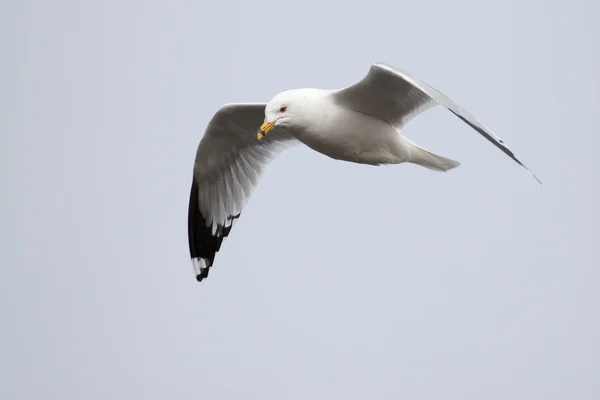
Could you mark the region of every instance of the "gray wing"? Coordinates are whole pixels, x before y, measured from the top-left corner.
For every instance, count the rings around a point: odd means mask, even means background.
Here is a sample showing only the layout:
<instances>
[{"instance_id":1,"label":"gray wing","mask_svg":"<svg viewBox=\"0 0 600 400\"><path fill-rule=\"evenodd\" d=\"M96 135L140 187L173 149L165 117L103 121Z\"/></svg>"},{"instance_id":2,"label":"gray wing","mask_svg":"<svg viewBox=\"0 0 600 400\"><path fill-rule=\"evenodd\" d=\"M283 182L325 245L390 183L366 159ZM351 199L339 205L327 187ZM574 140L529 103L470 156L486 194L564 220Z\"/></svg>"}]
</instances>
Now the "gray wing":
<instances>
[{"instance_id":1,"label":"gray wing","mask_svg":"<svg viewBox=\"0 0 600 400\"><path fill-rule=\"evenodd\" d=\"M434 88L403 71L385 64L376 63L371 66L366 76L355 84L332 93L333 99L339 104L352 109L384 120L396 127L400 128L413 118L436 105L442 105L478 132L526 170L540 183L542 182L520 161L516 157L500 138L495 135L486 126L449 98Z\"/></svg>"},{"instance_id":2,"label":"gray wing","mask_svg":"<svg viewBox=\"0 0 600 400\"><path fill-rule=\"evenodd\" d=\"M194 265L197 280L201 281L206 278L224 238L228 236L234 222L240 215L243 208L257 185L264 167L283 150L296 142L292 136L283 131L275 129L259 141L256 136L264 117L265 104L228 104L219 109L208 124L205 133L198 146L194 166L188 212L188 236L190 256Z\"/></svg>"}]
</instances>

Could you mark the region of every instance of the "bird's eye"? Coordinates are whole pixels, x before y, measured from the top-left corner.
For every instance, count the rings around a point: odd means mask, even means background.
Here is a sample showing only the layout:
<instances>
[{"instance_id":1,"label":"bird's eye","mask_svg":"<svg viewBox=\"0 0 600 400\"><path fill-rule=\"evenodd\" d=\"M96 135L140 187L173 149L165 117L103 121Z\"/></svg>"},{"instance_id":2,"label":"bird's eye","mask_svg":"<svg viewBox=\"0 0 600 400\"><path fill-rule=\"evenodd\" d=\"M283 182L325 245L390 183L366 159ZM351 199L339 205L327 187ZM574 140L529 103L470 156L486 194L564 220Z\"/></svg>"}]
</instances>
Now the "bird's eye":
<instances>
[{"instance_id":1,"label":"bird's eye","mask_svg":"<svg viewBox=\"0 0 600 400\"><path fill-rule=\"evenodd\" d=\"M287 109L287 107L286 106L282 106L279 111L282 113L284 113Z\"/></svg>"}]
</instances>

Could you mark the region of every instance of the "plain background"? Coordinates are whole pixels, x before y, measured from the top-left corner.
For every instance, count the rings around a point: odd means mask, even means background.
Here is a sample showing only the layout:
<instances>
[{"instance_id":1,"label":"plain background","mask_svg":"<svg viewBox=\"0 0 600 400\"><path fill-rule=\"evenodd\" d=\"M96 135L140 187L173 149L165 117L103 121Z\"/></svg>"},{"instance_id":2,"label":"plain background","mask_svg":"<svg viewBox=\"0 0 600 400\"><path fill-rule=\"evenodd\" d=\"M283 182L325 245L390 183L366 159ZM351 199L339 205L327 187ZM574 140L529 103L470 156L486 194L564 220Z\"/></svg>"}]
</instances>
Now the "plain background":
<instances>
[{"instance_id":1,"label":"plain background","mask_svg":"<svg viewBox=\"0 0 600 400\"><path fill-rule=\"evenodd\" d=\"M497 399L596 399L600 397L599 190L600 103L598 3L591 1L508 0L354 1L55 1L4 1L0 6L1 23L2 239L0 397L4 399L304 399L308 398ZM300 146L282 155L269 168L218 257L208 281L196 283L187 249L187 204L195 149L212 114L225 102L266 101L281 90L299 87L341 88L359 80L376 60L405 69L447 94L494 130L543 181L543 186L456 117L439 106L409 123L405 133L418 144L463 163L460 168L444 175L411 165L378 168L336 162Z\"/></svg>"}]
</instances>

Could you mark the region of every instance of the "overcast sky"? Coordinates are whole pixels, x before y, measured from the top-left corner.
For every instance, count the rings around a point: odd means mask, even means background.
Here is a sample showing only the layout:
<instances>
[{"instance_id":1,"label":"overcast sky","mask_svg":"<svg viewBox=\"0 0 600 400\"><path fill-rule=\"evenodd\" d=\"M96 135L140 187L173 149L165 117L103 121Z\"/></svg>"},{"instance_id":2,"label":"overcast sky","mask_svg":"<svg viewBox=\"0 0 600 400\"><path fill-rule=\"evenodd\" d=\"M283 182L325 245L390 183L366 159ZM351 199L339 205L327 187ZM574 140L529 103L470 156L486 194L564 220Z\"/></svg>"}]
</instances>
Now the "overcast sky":
<instances>
[{"instance_id":1,"label":"overcast sky","mask_svg":"<svg viewBox=\"0 0 600 400\"><path fill-rule=\"evenodd\" d=\"M2 165L4 189L1 229L3 277L0 281L0 399L366 399L600 399L600 265L599 248L600 157L599 5L591 0L319 1L13 1L0 4ZM340 88L361 79L375 60L403 68L445 93L494 130L543 181L543 186L459 119L438 106L408 124L405 134L420 145L463 164L445 175L412 165L372 167L335 161L300 146L287 152L271 164L216 259L209 279L196 283L187 247L187 207L195 149L212 114L226 102L267 101L279 91L300 87Z\"/></svg>"}]
</instances>

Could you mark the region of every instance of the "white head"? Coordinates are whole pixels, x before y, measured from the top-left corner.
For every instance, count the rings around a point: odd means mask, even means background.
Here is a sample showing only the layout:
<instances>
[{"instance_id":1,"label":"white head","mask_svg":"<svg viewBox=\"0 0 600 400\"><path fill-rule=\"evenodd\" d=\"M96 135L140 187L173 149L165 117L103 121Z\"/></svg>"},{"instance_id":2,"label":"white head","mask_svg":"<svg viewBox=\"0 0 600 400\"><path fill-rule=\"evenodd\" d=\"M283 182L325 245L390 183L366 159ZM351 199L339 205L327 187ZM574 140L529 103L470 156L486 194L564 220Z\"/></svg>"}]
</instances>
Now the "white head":
<instances>
[{"instance_id":1,"label":"white head","mask_svg":"<svg viewBox=\"0 0 600 400\"><path fill-rule=\"evenodd\" d=\"M279 93L268 103L265 109L265 119L257 135L259 141L270 131L277 126L285 127L289 129L294 127L298 128L304 126L308 121L311 114L310 110L315 108L310 106L314 104L311 100L318 96L319 91L315 89L297 89Z\"/></svg>"}]
</instances>

